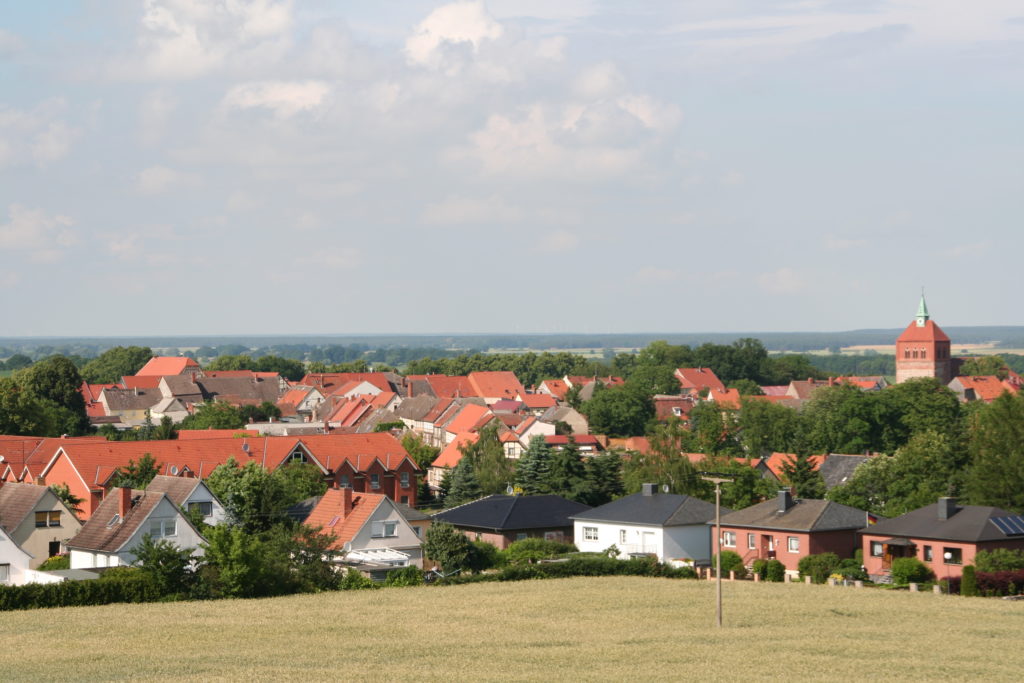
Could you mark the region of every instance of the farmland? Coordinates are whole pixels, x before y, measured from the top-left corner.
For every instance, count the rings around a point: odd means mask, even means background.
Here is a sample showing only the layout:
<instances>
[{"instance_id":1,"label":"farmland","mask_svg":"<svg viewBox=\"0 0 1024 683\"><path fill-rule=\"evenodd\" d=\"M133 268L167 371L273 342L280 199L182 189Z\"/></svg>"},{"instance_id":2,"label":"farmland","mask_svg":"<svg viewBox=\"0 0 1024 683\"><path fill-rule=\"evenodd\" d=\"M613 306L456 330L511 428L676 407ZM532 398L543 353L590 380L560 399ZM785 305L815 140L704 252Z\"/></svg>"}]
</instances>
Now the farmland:
<instances>
[{"instance_id":1,"label":"farmland","mask_svg":"<svg viewBox=\"0 0 1024 683\"><path fill-rule=\"evenodd\" d=\"M1019 680L1024 654L1017 645L1024 603L837 587L739 582L725 585L725 629L714 629L713 583L622 576L336 593L259 600L128 605L5 613L0 621L0 667L6 680L39 680L57 675L86 680L103 678L256 679L497 680L667 678L742 679L767 678L843 680L861 678Z\"/></svg>"}]
</instances>

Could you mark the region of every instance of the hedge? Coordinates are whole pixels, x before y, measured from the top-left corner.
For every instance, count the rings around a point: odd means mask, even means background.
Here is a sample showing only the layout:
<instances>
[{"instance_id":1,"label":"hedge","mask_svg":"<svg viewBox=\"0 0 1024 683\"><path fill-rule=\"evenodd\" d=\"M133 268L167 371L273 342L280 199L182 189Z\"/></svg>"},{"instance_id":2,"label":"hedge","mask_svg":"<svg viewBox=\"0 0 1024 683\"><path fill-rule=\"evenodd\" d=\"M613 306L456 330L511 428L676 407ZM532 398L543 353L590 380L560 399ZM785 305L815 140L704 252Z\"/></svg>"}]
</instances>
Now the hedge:
<instances>
[{"instance_id":1,"label":"hedge","mask_svg":"<svg viewBox=\"0 0 1024 683\"><path fill-rule=\"evenodd\" d=\"M119 573L93 580L71 581L48 584L27 584L20 586L0 586L0 611L20 610L53 607L101 605L115 603L137 603L158 601L164 598L157 583L150 577L134 570L130 573Z\"/></svg>"},{"instance_id":2,"label":"hedge","mask_svg":"<svg viewBox=\"0 0 1024 683\"><path fill-rule=\"evenodd\" d=\"M696 572L688 567L674 568L649 558L637 558L626 560L602 557L573 557L563 561L524 565L513 565L507 566L496 572L474 576L452 577L436 582L441 585L451 585L489 581L514 581L536 579L561 578L577 576L600 576L625 575L676 578L696 578Z\"/></svg>"},{"instance_id":3,"label":"hedge","mask_svg":"<svg viewBox=\"0 0 1024 683\"><path fill-rule=\"evenodd\" d=\"M983 572L975 572L976 594L964 588L963 595L997 596L1018 595L1024 593L1024 570L1017 570L1013 571ZM962 581L961 577L951 577L949 581L949 592L954 594L961 593L961 587ZM965 572L970 566L964 568Z\"/></svg>"}]
</instances>

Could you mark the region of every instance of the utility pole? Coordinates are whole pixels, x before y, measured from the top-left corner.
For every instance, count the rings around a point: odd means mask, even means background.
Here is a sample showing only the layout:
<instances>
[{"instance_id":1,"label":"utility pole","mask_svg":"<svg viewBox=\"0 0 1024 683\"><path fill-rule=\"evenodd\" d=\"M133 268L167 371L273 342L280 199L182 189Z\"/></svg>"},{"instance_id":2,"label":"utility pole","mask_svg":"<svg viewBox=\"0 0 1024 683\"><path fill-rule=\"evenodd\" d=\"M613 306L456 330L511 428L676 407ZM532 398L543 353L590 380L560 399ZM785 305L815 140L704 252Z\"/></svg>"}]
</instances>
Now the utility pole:
<instances>
[{"instance_id":1,"label":"utility pole","mask_svg":"<svg viewBox=\"0 0 1024 683\"><path fill-rule=\"evenodd\" d=\"M701 472L702 479L715 484L715 506L716 560L716 578L717 626L722 628L722 581L721 558L721 536L720 513L721 483L732 482L732 477L714 472Z\"/></svg>"}]
</instances>

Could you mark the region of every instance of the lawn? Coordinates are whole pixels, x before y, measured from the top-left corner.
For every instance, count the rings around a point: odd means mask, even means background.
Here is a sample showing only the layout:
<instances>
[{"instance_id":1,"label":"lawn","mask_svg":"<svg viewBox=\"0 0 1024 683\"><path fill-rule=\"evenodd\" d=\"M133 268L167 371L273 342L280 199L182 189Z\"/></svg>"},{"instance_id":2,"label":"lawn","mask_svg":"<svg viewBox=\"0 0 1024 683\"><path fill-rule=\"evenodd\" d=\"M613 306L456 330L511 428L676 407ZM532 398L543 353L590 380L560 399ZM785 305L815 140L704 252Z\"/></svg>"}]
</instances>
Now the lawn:
<instances>
[{"instance_id":1,"label":"lawn","mask_svg":"<svg viewBox=\"0 0 1024 683\"><path fill-rule=\"evenodd\" d=\"M827 680L900 679L1020 680L1024 657L1018 641L1024 625L1024 603L839 587L739 582L725 586L725 629L714 628L714 583L631 577L609 577L391 589L244 601L126 605L5 613L0 616L0 669L5 680L145 678L190 679L556 680L695 679L747 680L769 678Z\"/></svg>"}]
</instances>

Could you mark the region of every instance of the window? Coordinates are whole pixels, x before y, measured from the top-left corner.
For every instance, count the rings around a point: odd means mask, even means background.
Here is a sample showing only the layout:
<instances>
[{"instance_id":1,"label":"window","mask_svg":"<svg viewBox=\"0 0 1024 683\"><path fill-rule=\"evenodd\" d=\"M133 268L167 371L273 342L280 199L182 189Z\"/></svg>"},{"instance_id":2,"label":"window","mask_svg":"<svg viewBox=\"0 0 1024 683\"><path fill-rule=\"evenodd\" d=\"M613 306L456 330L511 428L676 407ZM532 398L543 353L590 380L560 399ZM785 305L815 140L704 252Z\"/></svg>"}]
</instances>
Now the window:
<instances>
[{"instance_id":1,"label":"window","mask_svg":"<svg viewBox=\"0 0 1024 683\"><path fill-rule=\"evenodd\" d=\"M954 565L962 565L962 548L943 547L943 558L945 564Z\"/></svg>"},{"instance_id":2,"label":"window","mask_svg":"<svg viewBox=\"0 0 1024 683\"><path fill-rule=\"evenodd\" d=\"M375 538L386 538L397 537L398 521L376 521L372 523L371 532L371 536Z\"/></svg>"},{"instance_id":3,"label":"window","mask_svg":"<svg viewBox=\"0 0 1024 683\"><path fill-rule=\"evenodd\" d=\"M726 547L736 547L736 532L726 531L722 535L722 545Z\"/></svg>"},{"instance_id":4,"label":"window","mask_svg":"<svg viewBox=\"0 0 1024 683\"><path fill-rule=\"evenodd\" d=\"M0 584L5 584L9 582L10 574L10 564L0 564Z\"/></svg>"},{"instance_id":5,"label":"window","mask_svg":"<svg viewBox=\"0 0 1024 683\"><path fill-rule=\"evenodd\" d=\"M924 561L929 562L933 560L932 546L926 544L923 548L923 555Z\"/></svg>"},{"instance_id":6,"label":"window","mask_svg":"<svg viewBox=\"0 0 1024 683\"><path fill-rule=\"evenodd\" d=\"M57 527L61 526L61 517L59 511L44 511L42 512L35 512L35 526L38 528L53 527Z\"/></svg>"},{"instance_id":7,"label":"window","mask_svg":"<svg viewBox=\"0 0 1024 683\"><path fill-rule=\"evenodd\" d=\"M348 475L341 475L339 479L339 483L340 487L344 488L350 486L350 480Z\"/></svg>"},{"instance_id":8,"label":"window","mask_svg":"<svg viewBox=\"0 0 1024 683\"><path fill-rule=\"evenodd\" d=\"M747 533L747 545L748 549L756 549L756 535L752 533Z\"/></svg>"},{"instance_id":9,"label":"window","mask_svg":"<svg viewBox=\"0 0 1024 683\"><path fill-rule=\"evenodd\" d=\"M519 541L524 540L528 538L528 534L523 532L521 532L516 534L516 541Z\"/></svg>"},{"instance_id":10,"label":"window","mask_svg":"<svg viewBox=\"0 0 1024 683\"><path fill-rule=\"evenodd\" d=\"M414 533L417 537L421 537L421 527L417 526L412 526Z\"/></svg>"},{"instance_id":11,"label":"window","mask_svg":"<svg viewBox=\"0 0 1024 683\"><path fill-rule=\"evenodd\" d=\"M198 511L204 518L212 515L212 502L208 501L202 502L192 502L188 504L188 508L189 512L194 512Z\"/></svg>"},{"instance_id":12,"label":"window","mask_svg":"<svg viewBox=\"0 0 1024 683\"><path fill-rule=\"evenodd\" d=\"M870 553L872 557L883 557L883 543L876 541L873 542L871 542L870 549Z\"/></svg>"},{"instance_id":13,"label":"window","mask_svg":"<svg viewBox=\"0 0 1024 683\"><path fill-rule=\"evenodd\" d=\"M289 464L299 464L306 463L307 459L305 455L302 451L297 450L291 454L288 460Z\"/></svg>"},{"instance_id":14,"label":"window","mask_svg":"<svg viewBox=\"0 0 1024 683\"><path fill-rule=\"evenodd\" d=\"M376 489L380 488L380 474L370 474L370 480L371 488Z\"/></svg>"},{"instance_id":15,"label":"window","mask_svg":"<svg viewBox=\"0 0 1024 683\"><path fill-rule=\"evenodd\" d=\"M150 521L149 534L154 539L166 537L176 536L176 519L155 519Z\"/></svg>"},{"instance_id":16,"label":"window","mask_svg":"<svg viewBox=\"0 0 1024 683\"><path fill-rule=\"evenodd\" d=\"M619 531L619 543L622 544L626 544L627 542L627 530L623 529Z\"/></svg>"},{"instance_id":17,"label":"window","mask_svg":"<svg viewBox=\"0 0 1024 683\"><path fill-rule=\"evenodd\" d=\"M582 527L583 539L586 541L598 541L598 527Z\"/></svg>"},{"instance_id":18,"label":"window","mask_svg":"<svg viewBox=\"0 0 1024 683\"><path fill-rule=\"evenodd\" d=\"M408 505L409 503L409 496L405 495L404 495L400 497L400 503Z\"/></svg>"},{"instance_id":19,"label":"window","mask_svg":"<svg viewBox=\"0 0 1024 683\"><path fill-rule=\"evenodd\" d=\"M408 488L410 485L410 476L408 472L400 472L400 484L402 488Z\"/></svg>"},{"instance_id":20,"label":"window","mask_svg":"<svg viewBox=\"0 0 1024 683\"><path fill-rule=\"evenodd\" d=\"M787 537L788 551L792 553L796 553L800 552L800 541L799 537L791 537Z\"/></svg>"}]
</instances>

